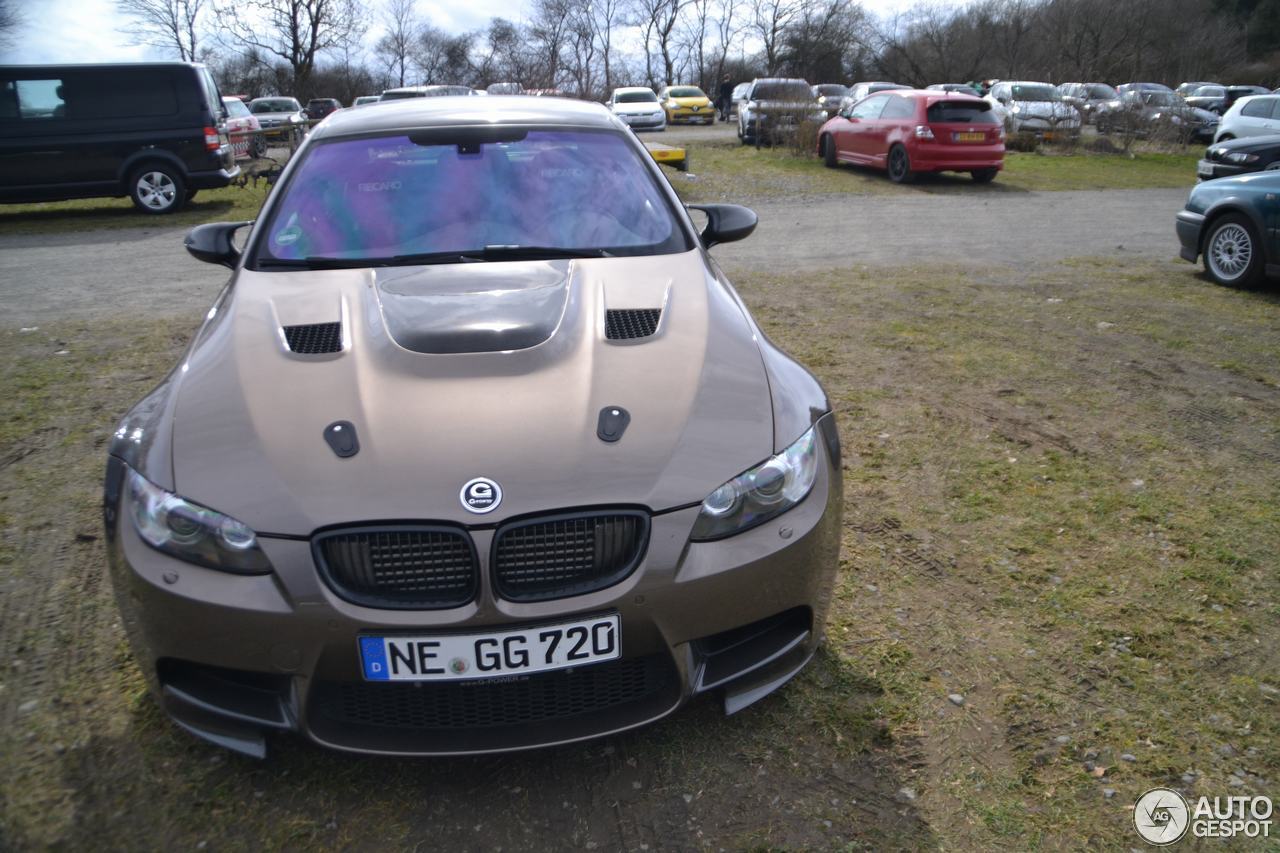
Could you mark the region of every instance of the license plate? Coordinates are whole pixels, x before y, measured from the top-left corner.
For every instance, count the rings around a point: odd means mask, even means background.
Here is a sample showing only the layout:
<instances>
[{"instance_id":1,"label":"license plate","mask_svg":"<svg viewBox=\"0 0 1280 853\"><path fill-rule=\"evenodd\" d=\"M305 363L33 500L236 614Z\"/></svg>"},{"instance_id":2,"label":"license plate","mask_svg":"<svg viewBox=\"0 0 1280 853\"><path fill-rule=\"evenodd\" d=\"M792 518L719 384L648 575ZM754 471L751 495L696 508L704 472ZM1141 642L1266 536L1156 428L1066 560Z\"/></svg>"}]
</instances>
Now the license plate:
<instances>
[{"instance_id":1,"label":"license plate","mask_svg":"<svg viewBox=\"0 0 1280 853\"><path fill-rule=\"evenodd\" d=\"M959 132L955 134L956 140L960 142L980 142L985 141L986 137L985 132Z\"/></svg>"},{"instance_id":2,"label":"license plate","mask_svg":"<svg viewBox=\"0 0 1280 853\"><path fill-rule=\"evenodd\" d=\"M585 620L513 630L460 635L387 636L363 636L358 639L364 678L371 681L462 681L527 674L586 665L620 658L620 622L617 613Z\"/></svg>"},{"instance_id":3,"label":"license plate","mask_svg":"<svg viewBox=\"0 0 1280 853\"><path fill-rule=\"evenodd\" d=\"M1199 176L1212 177L1214 173L1214 167L1210 162L1202 160L1198 162L1197 173Z\"/></svg>"}]
</instances>

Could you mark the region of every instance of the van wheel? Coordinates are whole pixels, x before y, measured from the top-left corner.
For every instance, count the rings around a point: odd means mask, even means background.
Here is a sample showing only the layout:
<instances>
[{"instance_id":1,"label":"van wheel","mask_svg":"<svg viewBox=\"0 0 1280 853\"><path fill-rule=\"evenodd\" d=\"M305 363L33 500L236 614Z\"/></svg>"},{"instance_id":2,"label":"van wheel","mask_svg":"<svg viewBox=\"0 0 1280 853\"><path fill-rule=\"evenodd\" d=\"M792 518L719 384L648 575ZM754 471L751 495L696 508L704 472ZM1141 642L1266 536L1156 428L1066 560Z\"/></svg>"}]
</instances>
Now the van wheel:
<instances>
[{"instance_id":1,"label":"van wheel","mask_svg":"<svg viewBox=\"0 0 1280 853\"><path fill-rule=\"evenodd\" d=\"M834 143L830 135L822 136L822 152L824 165L830 168L838 168L838 163Z\"/></svg>"},{"instance_id":2,"label":"van wheel","mask_svg":"<svg viewBox=\"0 0 1280 853\"><path fill-rule=\"evenodd\" d=\"M134 204L140 211L151 214L167 214L179 208L186 202L186 189L181 174L174 168L166 164L149 164L135 171L129 182L130 195Z\"/></svg>"},{"instance_id":3,"label":"van wheel","mask_svg":"<svg viewBox=\"0 0 1280 853\"><path fill-rule=\"evenodd\" d=\"M888 156L888 177L895 183L905 184L913 182L916 176L912 170L908 152L902 145L894 145L891 149Z\"/></svg>"}]
</instances>

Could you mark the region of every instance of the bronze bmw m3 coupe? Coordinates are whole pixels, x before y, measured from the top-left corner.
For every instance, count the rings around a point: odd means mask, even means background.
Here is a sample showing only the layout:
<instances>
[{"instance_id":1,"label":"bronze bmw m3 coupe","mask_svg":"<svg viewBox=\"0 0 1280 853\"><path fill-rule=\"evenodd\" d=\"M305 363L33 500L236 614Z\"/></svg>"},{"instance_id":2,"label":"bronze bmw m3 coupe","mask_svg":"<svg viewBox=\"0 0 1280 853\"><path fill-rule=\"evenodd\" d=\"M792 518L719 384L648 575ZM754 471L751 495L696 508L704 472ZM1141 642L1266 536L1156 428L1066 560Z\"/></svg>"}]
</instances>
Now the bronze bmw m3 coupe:
<instances>
[{"instance_id":1,"label":"bronze bmw m3 coupe","mask_svg":"<svg viewBox=\"0 0 1280 853\"><path fill-rule=\"evenodd\" d=\"M551 98L427 98L335 114L315 129L280 178L256 222L201 225L186 238L189 252L233 271L178 367L122 419L110 448L103 503L113 584L133 650L157 698L178 726L225 747L261 757L269 732L297 732L322 745L355 752L424 755L517 750L597 737L655 721L698 694L716 691L731 714L780 687L808 662L820 641L838 556L842 509L839 442L829 402L814 377L765 338L707 250L751 233L756 215L733 205L700 205L701 232L632 131L601 106Z\"/></svg>"}]
</instances>

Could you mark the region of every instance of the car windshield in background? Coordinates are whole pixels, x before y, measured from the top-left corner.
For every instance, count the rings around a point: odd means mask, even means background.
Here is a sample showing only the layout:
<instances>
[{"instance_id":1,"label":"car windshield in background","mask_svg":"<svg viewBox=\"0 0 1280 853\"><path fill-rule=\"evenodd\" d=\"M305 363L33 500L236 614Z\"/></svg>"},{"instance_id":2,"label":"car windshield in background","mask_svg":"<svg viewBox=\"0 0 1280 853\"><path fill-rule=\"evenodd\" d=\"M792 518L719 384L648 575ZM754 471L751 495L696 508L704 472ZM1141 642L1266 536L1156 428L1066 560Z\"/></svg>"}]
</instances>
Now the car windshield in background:
<instances>
[{"instance_id":1,"label":"car windshield in background","mask_svg":"<svg viewBox=\"0 0 1280 853\"><path fill-rule=\"evenodd\" d=\"M940 101L929 106L927 110L927 121L931 123L957 123L980 124L994 124L998 123L988 103L984 102L976 103L957 101Z\"/></svg>"},{"instance_id":2,"label":"car windshield in background","mask_svg":"<svg viewBox=\"0 0 1280 853\"><path fill-rule=\"evenodd\" d=\"M1225 87L1215 86L1204 86L1197 89L1192 92L1192 97L1224 97L1226 93Z\"/></svg>"},{"instance_id":3,"label":"car windshield in background","mask_svg":"<svg viewBox=\"0 0 1280 853\"><path fill-rule=\"evenodd\" d=\"M706 97L700 89L693 87L677 87L669 90L669 96L675 98L689 98Z\"/></svg>"},{"instance_id":4,"label":"car windshield in background","mask_svg":"<svg viewBox=\"0 0 1280 853\"><path fill-rule=\"evenodd\" d=\"M238 99L233 98L224 100L224 104L227 109L230 116L234 118L242 118L250 116L251 114L247 106Z\"/></svg>"},{"instance_id":5,"label":"car windshield in background","mask_svg":"<svg viewBox=\"0 0 1280 853\"><path fill-rule=\"evenodd\" d=\"M1183 102L1177 96L1168 92L1156 91L1145 91L1141 93L1142 100L1148 105L1159 107L1180 105Z\"/></svg>"},{"instance_id":6,"label":"car windshield in background","mask_svg":"<svg viewBox=\"0 0 1280 853\"><path fill-rule=\"evenodd\" d=\"M814 101L814 97L809 87L801 83L762 83L755 88L752 95L755 100L775 101L804 102Z\"/></svg>"},{"instance_id":7,"label":"car windshield in background","mask_svg":"<svg viewBox=\"0 0 1280 853\"><path fill-rule=\"evenodd\" d=\"M289 99L272 99L268 100L260 100L253 102L250 106L251 111L256 114L282 112L296 112L301 110L300 106L296 101Z\"/></svg>"},{"instance_id":8,"label":"car windshield in background","mask_svg":"<svg viewBox=\"0 0 1280 853\"><path fill-rule=\"evenodd\" d=\"M816 87L817 94L821 96L830 96L841 97L847 94L848 90L847 87L836 84L824 84Z\"/></svg>"},{"instance_id":9,"label":"car windshield in background","mask_svg":"<svg viewBox=\"0 0 1280 853\"><path fill-rule=\"evenodd\" d=\"M661 189L624 135L613 132L502 129L482 141L475 130L459 129L337 140L314 145L300 162L271 213L255 260L261 269L385 265L557 257L662 254L687 251L691 246Z\"/></svg>"},{"instance_id":10,"label":"car windshield in background","mask_svg":"<svg viewBox=\"0 0 1280 853\"><path fill-rule=\"evenodd\" d=\"M630 92L620 93L616 99L618 103L634 103L657 102L657 95L650 91L648 92Z\"/></svg>"},{"instance_id":11,"label":"car windshield in background","mask_svg":"<svg viewBox=\"0 0 1280 853\"><path fill-rule=\"evenodd\" d=\"M1013 99L1018 101L1033 102L1060 101L1061 97L1057 90L1048 86L1038 86L1016 85L1012 87Z\"/></svg>"},{"instance_id":12,"label":"car windshield in background","mask_svg":"<svg viewBox=\"0 0 1280 853\"><path fill-rule=\"evenodd\" d=\"M1118 92L1110 86L1102 84L1091 86L1089 97L1093 99L1109 100L1113 100L1119 97Z\"/></svg>"}]
</instances>

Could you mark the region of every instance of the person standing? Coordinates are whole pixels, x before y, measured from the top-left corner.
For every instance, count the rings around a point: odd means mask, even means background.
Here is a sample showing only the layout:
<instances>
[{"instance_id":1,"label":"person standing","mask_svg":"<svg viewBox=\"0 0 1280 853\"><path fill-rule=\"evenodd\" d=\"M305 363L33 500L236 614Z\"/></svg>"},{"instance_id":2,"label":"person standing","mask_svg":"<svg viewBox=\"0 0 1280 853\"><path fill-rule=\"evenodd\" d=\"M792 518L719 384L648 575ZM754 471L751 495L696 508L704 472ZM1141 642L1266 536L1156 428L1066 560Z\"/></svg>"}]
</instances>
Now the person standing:
<instances>
[{"instance_id":1,"label":"person standing","mask_svg":"<svg viewBox=\"0 0 1280 853\"><path fill-rule=\"evenodd\" d=\"M718 104L720 111L720 120L727 123L730 119L732 93L734 87L728 74L723 76L718 92Z\"/></svg>"}]
</instances>

